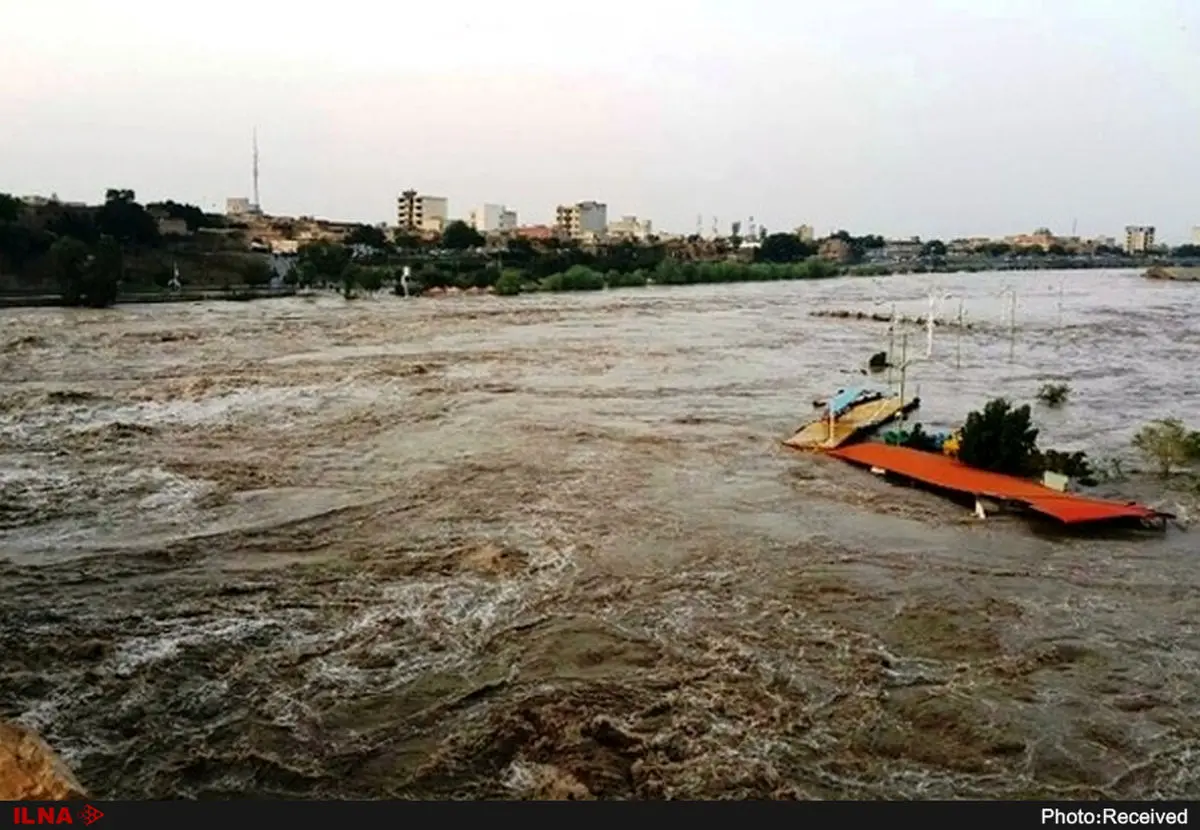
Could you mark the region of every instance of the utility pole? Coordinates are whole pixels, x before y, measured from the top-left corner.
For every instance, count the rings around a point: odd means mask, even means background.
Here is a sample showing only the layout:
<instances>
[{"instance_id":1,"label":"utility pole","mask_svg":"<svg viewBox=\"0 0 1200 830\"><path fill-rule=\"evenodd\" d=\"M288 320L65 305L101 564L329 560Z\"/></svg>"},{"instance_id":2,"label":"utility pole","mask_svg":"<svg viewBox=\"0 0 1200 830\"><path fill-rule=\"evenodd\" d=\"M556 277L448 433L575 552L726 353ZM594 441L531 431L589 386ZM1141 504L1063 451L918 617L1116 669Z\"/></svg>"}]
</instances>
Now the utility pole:
<instances>
[{"instance_id":1,"label":"utility pole","mask_svg":"<svg viewBox=\"0 0 1200 830\"><path fill-rule=\"evenodd\" d=\"M255 212L259 212L261 206L259 191L259 154L257 138L257 128L255 127L253 131L253 136L252 140L253 146L253 203Z\"/></svg>"}]
</instances>

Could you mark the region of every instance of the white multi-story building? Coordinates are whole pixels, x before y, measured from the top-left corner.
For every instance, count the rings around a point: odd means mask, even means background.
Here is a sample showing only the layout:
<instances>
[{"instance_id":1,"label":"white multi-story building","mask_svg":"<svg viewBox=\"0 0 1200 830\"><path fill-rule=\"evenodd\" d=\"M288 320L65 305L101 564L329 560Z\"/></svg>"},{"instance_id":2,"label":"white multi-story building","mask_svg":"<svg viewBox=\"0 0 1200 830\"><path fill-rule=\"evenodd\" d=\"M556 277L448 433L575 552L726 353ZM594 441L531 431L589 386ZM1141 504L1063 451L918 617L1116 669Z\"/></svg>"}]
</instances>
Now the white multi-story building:
<instances>
[{"instance_id":1,"label":"white multi-story building","mask_svg":"<svg viewBox=\"0 0 1200 830\"><path fill-rule=\"evenodd\" d=\"M814 240L814 230L812 226L806 224L798 227L795 232L800 241L806 243L812 243Z\"/></svg>"},{"instance_id":2,"label":"white multi-story building","mask_svg":"<svg viewBox=\"0 0 1200 830\"><path fill-rule=\"evenodd\" d=\"M1145 253L1155 248L1155 234L1156 230L1154 226L1127 226L1125 230L1125 251L1130 254L1137 253Z\"/></svg>"},{"instance_id":3,"label":"white multi-story building","mask_svg":"<svg viewBox=\"0 0 1200 830\"><path fill-rule=\"evenodd\" d=\"M1200 225L1192 227L1191 241L1193 245L1200 245Z\"/></svg>"},{"instance_id":4,"label":"white multi-story building","mask_svg":"<svg viewBox=\"0 0 1200 830\"><path fill-rule=\"evenodd\" d=\"M586 236L603 236L607 230L607 204L591 201L586 201L570 205L559 205L556 210L556 230L573 238L582 238Z\"/></svg>"},{"instance_id":5,"label":"white multi-story building","mask_svg":"<svg viewBox=\"0 0 1200 830\"><path fill-rule=\"evenodd\" d=\"M480 208L474 209L469 213L469 223L473 228L482 233L504 233L514 231L517 226L517 212L509 209L503 205L493 204L484 204Z\"/></svg>"},{"instance_id":6,"label":"white multi-story building","mask_svg":"<svg viewBox=\"0 0 1200 830\"><path fill-rule=\"evenodd\" d=\"M635 215L623 216L620 220L610 223L607 227L607 232L609 237L628 239L643 241L653 234L652 223L649 219L639 220Z\"/></svg>"},{"instance_id":7,"label":"white multi-story building","mask_svg":"<svg viewBox=\"0 0 1200 830\"><path fill-rule=\"evenodd\" d=\"M235 197L226 199L226 214L230 216L241 216L255 213L253 203L249 198L241 197Z\"/></svg>"},{"instance_id":8,"label":"white multi-story building","mask_svg":"<svg viewBox=\"0 0 1200 830\"><path fill-rule=\"evenodd\" d=\"M414 190L408 190L399 195L397 203L397 227L404 232L440 232L444 230L448 220L448 198L423 195Z\"/></svg>"}]
</instances>

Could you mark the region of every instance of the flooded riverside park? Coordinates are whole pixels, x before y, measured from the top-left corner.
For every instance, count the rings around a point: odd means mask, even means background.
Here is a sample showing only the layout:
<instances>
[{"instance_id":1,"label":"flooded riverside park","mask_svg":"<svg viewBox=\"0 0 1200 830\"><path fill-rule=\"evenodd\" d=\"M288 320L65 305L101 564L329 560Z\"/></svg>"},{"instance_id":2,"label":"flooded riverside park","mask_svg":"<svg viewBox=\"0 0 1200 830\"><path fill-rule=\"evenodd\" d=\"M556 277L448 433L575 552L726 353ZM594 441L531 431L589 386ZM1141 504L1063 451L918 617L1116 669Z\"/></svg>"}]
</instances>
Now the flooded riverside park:
<instances>
[{"instance_id":1,"label":"flooded riverside park","mask_svg":"<svg viewBox=\"0 0 1200 830\"><path fill-rule=\"evenodd\" d=\"M1065 532L1045 522L1007 516L979 520L969 508L816 454L800 454L779 445L814 412L813 401L861 379L869 357L889 346L886 323L813 316L824 308L917 316L928 313L932 291L947 321L962 313L968 325L936 328L930 354L907 371L907 394L922 398L911 419L932 428L956 427L969 411L1000 395L1032 406L1042 444L1145 467L1129 446L1144 423L1173 415L1200 429L1200 325L1195 284L1144 279L1139 271L1072 271L898 276L503 297L402 298L390 295L117 306L114 310L14 309L0 311L0 715L36 727L98 798L1195 798L1200 796L1200 530ZM1182 517L1200 516L1195 493L1140 476L1103 486ZM1036 390L1045 382L1069 383L1065 406L1041 407ZM906 327L908 352L923 358L929 349L925 328Z\"/></svg>"}]
</instances>

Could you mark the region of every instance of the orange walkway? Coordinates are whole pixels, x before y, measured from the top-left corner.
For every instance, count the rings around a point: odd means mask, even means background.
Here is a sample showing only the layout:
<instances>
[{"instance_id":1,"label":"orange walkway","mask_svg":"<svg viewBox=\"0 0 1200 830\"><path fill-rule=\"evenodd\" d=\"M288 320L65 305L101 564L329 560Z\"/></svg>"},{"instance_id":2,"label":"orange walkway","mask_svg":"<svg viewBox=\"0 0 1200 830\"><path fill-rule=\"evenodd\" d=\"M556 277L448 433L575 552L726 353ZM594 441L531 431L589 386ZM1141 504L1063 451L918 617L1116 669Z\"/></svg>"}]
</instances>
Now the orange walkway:
<instances>
[{"instance_id":1,"label":"orange walkway","mask_svg":"<svg viewBox=\"0 0 1200 830\"><path fill-rule=\"evenodd\" d=\"M878 443L863 443L829 451L830 455L852 463L883 469L929 485L994 500L1019 502L1040 513L1053 517L1067 524L1075 524L1125 518L1153 519L1165 517L1163 513L1132 503L1126 504L1059 492L1032 481L1006 475L975 469L947 456Z\"/></svg>"}]
</instances>

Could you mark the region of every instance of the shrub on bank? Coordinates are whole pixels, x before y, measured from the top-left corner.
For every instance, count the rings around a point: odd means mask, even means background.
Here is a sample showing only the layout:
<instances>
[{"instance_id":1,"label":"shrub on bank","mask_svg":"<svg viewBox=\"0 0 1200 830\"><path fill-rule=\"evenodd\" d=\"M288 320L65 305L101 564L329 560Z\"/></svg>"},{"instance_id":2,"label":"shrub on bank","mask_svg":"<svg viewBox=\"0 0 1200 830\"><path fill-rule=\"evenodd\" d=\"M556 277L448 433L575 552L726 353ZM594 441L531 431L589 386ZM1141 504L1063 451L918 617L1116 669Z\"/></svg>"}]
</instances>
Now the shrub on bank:
<instances>
[{"instance_id":1,"label":"shrub on bank","mask_svg":"<svg viewBox=\"0 0 1200 830\"><path fill-rule=\"evenodd\" d=\"M498 295L505 296L513 296L521 293L523 288L523 272L518 269L505 269L495 284L495 291Z\"/></svg>"},{"instance_id":2,"label":"shrub on bank","mask_svg":"<svg viewBox=\"0 0 1200 830\"><path fill-rule=\"evenodd\" d=\"M648 279L647 273L642 269L637 269L630 272L624 272L616 270L610 270L605 276L605 282L609 288L643 287L646 286Z\"/></svg>"},{"instance_id":3,"label":"shrub on bank","mask_svg":"<svg viewBox=\"0 0 1200 830\"><path fill-rule=\"evenodd\" d=\"M585 266L577 265L571 267L564 272L552 274L541 281L541 286L543 290L555 292L570 291L604 290L605 282L603 275Z\"/></svg>"}]
</instances>

